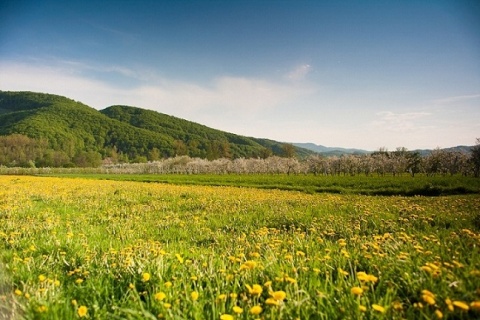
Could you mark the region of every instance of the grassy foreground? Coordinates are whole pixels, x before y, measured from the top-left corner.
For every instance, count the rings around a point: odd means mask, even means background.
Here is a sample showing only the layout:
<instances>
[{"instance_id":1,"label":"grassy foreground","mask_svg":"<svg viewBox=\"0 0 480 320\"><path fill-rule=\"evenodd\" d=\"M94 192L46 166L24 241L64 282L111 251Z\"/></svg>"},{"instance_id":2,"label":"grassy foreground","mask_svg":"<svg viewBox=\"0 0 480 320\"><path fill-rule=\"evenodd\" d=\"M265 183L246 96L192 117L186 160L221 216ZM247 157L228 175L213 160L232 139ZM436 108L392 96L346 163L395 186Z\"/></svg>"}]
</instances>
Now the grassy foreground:
<instances>
[{"instance_id":1,"label":"grassy foreground","mask_svg":"<svg viewBox=\"0 0 480 320\"><path fill-rule=\"evenodd\" d=\"M442 197L391 197L356 195L308 194L300 192L246 188L160 184L122 181L15 176L0 176L0 264L3 268L0 295L1 311L16 305L16 313L28 319L158 319L433 319L472 319L480 317L480 198L479 194Z\"/></svg>"}]
</instances>

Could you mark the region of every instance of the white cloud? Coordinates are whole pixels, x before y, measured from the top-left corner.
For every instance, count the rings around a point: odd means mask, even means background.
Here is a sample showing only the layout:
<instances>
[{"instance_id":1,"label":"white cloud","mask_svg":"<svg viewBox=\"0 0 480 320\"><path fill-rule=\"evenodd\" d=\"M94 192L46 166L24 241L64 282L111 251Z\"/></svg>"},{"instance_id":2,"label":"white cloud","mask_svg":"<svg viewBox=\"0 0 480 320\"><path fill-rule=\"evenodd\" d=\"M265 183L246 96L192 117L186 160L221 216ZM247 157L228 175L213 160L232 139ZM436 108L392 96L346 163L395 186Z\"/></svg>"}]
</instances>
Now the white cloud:
<instances>
[{"instance_id":1,"label":"white cloud","mask_svg":"<svg viewBox=\"0 0 480 320\"><path fill-rule=\"evenodd\" d=\"M288 73L287 72L286 77L288 80L295 81L299 81L304 79L311 70L311 66L308 64L303 64L296 67Z\"/></svg>"},{"instance_id":2,"label":"white cloud","mask_svg":"<svg viewBox=\"0 0 480 320\"><path fill-rule=\"evenodd\" d=\"M373 121L373 123L375 130L390 131L400 133L404 133L416 131L422 131L426 129L431 129L433 126L426 126L421 124L421 119L431 115L430 113L424 112L419 112L397 113L392 112L388 111L384 111L376 114L378 118L377 120Z\"/></svg>"},{"instance_id":3,"label":"white cloud","mask_svg":"<svg viewBox=\"0 0 480 320\"><path fill-rule=\"evenodd\" d=\"M472 100L479 99L480 99L480 94L473 94L471 95L463 95L447 97L439 99L434 100L433 102L436 104L448 104L455 103Z\"/></svg>"},{"instance_id":4,"label":"white cloud","mask_svg":"<svg viewBox=\"0 0 480 320\"><path fill-rule=\"evenodd\" d=\"M0 90L25 91L36 91L63 95L99 109L115 104L126 104L151 109L196 121L202 121L198 117L207 115L216 118L208 122L225 122L225 114L234 117L246 118L263 111L273 109L278 106L293 101L298 97L310 95L316 90L306 84L302 86L253 78L233 77L219 77L204 84L185 81L178 81L162 78L157 75L146 74L119 66L99 66L73 61L57 61L46 66L41 60L31 63L16 63L0 62ZM110 80L102 80L107 73L128 78L131 82L128 86L120 85Z\"/></svg>"}]
</instances>

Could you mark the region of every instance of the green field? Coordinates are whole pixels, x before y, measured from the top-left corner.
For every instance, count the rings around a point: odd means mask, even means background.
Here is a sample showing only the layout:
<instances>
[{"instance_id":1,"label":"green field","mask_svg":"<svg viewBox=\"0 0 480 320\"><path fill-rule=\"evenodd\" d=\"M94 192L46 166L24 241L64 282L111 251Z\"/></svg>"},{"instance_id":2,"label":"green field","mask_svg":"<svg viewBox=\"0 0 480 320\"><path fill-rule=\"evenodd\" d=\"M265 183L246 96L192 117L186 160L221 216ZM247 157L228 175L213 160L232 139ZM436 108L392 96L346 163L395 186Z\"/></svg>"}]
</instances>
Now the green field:
<instances>
[{"instance_id":1,"label":"green field","mask_svg":"<svg viewBox=\"0 0 480 320\"><path fill-rule=\"evenodd\" d=\"M474 319L480 317L480 198L478 180L459 177L362 177L266 176L170 176L120 176L52 177L0 176L0 316L39 319L309 319ZM434 196L413 196L431 189Z\"/></svg>"},{"instance_id":2,"label":"green field","mask_svg":"<svg viewBox=\"0 0 480 320\"><path fill-rule=\"evenodd\" d=\"M230 186L300 191L308 193L328 193L374 195L396 195L409 196L422 195L427 196L473 194L480 194L480 179L458 175L436 176L418 175L413 178L409 175L363 176L365 175L347 176L340 175L336 176L311 175L261 174L242 175L234 174L215 174L183 175L167 174L163 175L153 174L59 174L58 177L77 177L104 180L168 183L178 185Z\"/></svg>"}]
</instances>

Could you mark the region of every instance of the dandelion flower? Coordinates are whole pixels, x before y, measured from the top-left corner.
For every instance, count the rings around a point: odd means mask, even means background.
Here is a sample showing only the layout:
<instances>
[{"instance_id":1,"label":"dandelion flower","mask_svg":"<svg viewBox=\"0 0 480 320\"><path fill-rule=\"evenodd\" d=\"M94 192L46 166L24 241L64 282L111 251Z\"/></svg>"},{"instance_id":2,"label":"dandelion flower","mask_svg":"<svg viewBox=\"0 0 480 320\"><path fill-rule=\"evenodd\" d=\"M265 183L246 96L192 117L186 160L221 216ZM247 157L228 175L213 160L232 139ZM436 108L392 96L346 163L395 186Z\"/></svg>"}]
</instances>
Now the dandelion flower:
<instances>
[{"instance_id":1,"label":"dandelion flower","mask_svg":"<svg viewBox=\"0 0 480 320\"><path fill-rule=\"evenodd\" d=\"M452 302L453 306L454 306L465 311L468 311L469 309L469 308L468 304L462 301L454 301Z\"/></svg>"},{"instance_id":2,"label":"dandelion flower","mask_svg":"<svg viewBox=\"0 0 480 320\"><path fill-rule=\"evenodd\" d=\"M480 301L473 301L472 303L471 301L470 308L477 311L480 311Z\"/></svg>"},{"instance_id":3,"label":"dandelion flower","mask_svg":"<svg viewBox=\"0 0 480 320\"><path fill-rule=\"evenodd\" d=\"M223 314L220 316L220 320L234 320L234 316L233 316L229 314Z\"/></svg>"},{"instance_id":4,"label":"dandelion flower","mask_svg":"<svg viewBox=\"0 0 480 320\"><path fill-rule=\"evenodd\" d=\"M279 301L276 300L272 298L267 298L265 301L265 302L267 305L271 305L278 306L279 305Z\"/></svg>"},{"instance_id":5,"label":"dandelion flower","mask_svg":"<svg viewBox=\"0 0 480 320\"><path fill-rule=\"evenodd\" d=\"M77 310L77 313L79 317L84 317L86 316L88 312L88 308L85 306L84 305L80 306Z\"/></svg>"},{"instance_id":6,"label":"dandelion flower","mask_svg":"<svg viewBox=\"0 0 480 320\"><path fill-rule=\"evenodd\" d=\"M142 277L142 281L144 282L148 282L150 280L151 276L149 273L143 273Z\"/></svg>"},{"instance_id":7,"label":"dandelion flower","mask_svg":"<svg viewBox=\"0 0 480 320\"><path fill-rule=\"evenodd\" d=\"M257 305L255 306L254 306L250 309L250 313L254 315L259 315L263 310L261 306Z\"/></svg>"},{"instance_id":8,"label":"dandelion flower","mask_svg":"<svg viewBox=\"0 0 480 320\"><path fill-rule=\"evenodd\" d=\"M164 286L167 288L173 287L171 286L173 285L172 282L168 281L164 283Z\"/></svg>"},{"instance_id":9,"label":"dandelion flower","mask_svg":"<svg viewBox=\"0 0 480 320\"><path fill-rule=\"evenodd\" d=\"M199 293L197 291L193 291L192 293L191 291L191 297L193 301L194 301L198 300L199 296Z\"/></svg>"},{"instance_id":10,"label":"dandelion flower","mask_svg":"<svg viewBox=\"0 0 480 320\"><path fill-rule=\"evenodd\" d=\"M367 310L366 306L362 305L359 305L359 311L364 312L368 311Z\"/></svg>"},{"instance_id":11,"label":"dandelion flower","mask_svg":"<svg viewBox=\"0 0 480 320\"><path fill-rule=\"evenodd\" d=\"M234 313L239 314L243 313L243 309L242 308L238 306L234 306L232 309Z\"/></svg>"},{"instance_id":12,"label":"dandelion flower","mask_svg":"<svg viewBox=\"0 0 480 320\"><path fill-rule=\"evenodd\" d=\"M438 319L442 319L443 317L443 313L439 310L437 309L435 312L435 314L437 318Z\"/></svg>"},{"instance_id":13,"label":"dandelion flower","mask_svg":"<svg viewBox=\"0 0 480 320\"><path fill-rule=\"evenodd\" d=\"M15 295L20 296L22 295L22 291L18 289L17 289L14 291Z\"/></svg>"},{"instance_id":14,"label":"dandelion flower","mask_svg":"<svg viewBox=\"0 0 480 320\"><path fill-rule=\"evenodd\" d=\"M42 282L46 280L46 277L43 275L39 275L38 278L40 282Z\"/></svg>"},{"instance_id":15,"label":"dandelion flower","mask_svg":"<svg viewBox=\"0 0 480 320\"><path fill-rule=\"evenodd\" d=\"M281 290L279 291L270 292L270 294L274 300L279 301L283 301L286 297L286 292Z\"/></svg>"},{"instance_id":16,"label":"dandelion flower","mask_svg":"<svg viewBox=\"0 0 480 320\"><path fill-rule=\"evenodd\" d=\"M383 313L385 312L385 308L384 307L377 304L372 304L372 308L376 311L381 312L379 313Z\"/></svg>"},{"instance_id":17,"label":"dandelion flower","mask_svg":"<svg viewBox=\"0 0 480 320\"><path fill-rule=\"evenodd\" d=\"M155 294L154 297L155 300L160 301L164 300L166 298L166 294L162 292L159 292Z\"/></svg>"},{"instance_id":18,"label":"dandelion flower","mask_svg":"<svg viewBox=\"0 0 480 320\"><path fill-rule=\"evenodd\" d=\"M259 284L255 284L252 286L246 285L246 286L248 290L251 295L256 295L260 296L263 291L263 290L262 286L258 285Z\"/></svg>"},{"instance_id":19,"label":"dandelion flower","mask_svg":"<svg viewBox=\"0 0 480 320\"><path fill-rule=\"evenodd\" d=\"M351 289L351 293L357 296L361 295L363 293L363 289L359 287L352 287Z\"/></svg>"}]
</instances>

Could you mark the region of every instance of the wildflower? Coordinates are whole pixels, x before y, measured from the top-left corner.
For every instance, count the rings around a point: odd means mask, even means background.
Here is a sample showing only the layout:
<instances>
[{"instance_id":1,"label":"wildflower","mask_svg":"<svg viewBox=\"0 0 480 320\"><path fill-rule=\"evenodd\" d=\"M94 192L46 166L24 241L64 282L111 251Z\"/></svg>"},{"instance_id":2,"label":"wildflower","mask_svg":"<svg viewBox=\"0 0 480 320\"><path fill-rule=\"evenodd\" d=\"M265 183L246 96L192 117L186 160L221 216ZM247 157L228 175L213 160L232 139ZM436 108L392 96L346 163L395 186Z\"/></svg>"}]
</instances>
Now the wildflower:
<instances>
[{"instance_id":1,"label":"wildflower","mask_svg":"<svg viewBox=\"0 0 480 320\"><path fill-rule=\"evenodd\" d=\"M238 306L234 306L232 309L234 313L239 314L243 313L243 309L242 308Z\"/></svg>"},{"instance_id":2,"label":"wildflower","mask_svg":"<svg viewBox=\"0 0 480 320\"><path fill-rule=\"evenodd\" d=\"M274 292L270 292L270 294L274 300L279 301L283 301L286 297L286 292L284 291L276 291Z\"/></svg>"},{"instance_id":3,"label":"wildflower","mask_svg":"<svg viewBox=\"0 0 480 320\"><path fill-rule=\"evenodd\" d=\"M427 290L422 290L422 297L423 301L430 305L435 305L436 301L435 302L435 297L433 293Z\"/></svg>"},{"instance_id":4,"label":"wildflower","mask_svg":"<svg viewBox=\"0 0 480 320\"><path fill-rule=\"evenodd\" d=\"M250 309L250 313L254 315L259 315L263 310L261 306L257 305L255 306L254 306Z\"/></svg>"},{"instance_id":5,"label":"wildflower","mask_svg":"<svg viewBox=\"0 0 480 320\"><path fill-rule=\"evenodd\" d=\"M454 301L452 302L453 306L458 307L458 308L463 310L468 312L469 308L468 304L462 301Z\"/></svg>"},{"instance_id":6,"label":"wildflower","mask_svg":"<svg viewBox=\"0 0 480 320\"><path fill-rule=\"evenodd\" d=\"M44 282L46 279L47 278L43 275L39 275L38 279L39 279L40 282Z\"/></svg>"},{"instance_id":7,"label":"wildflower","mask_svg":"<svg viewBox=\"0 0 480 320\"><path fill-rule=\"evenodd\" d=\"M445 302L447 305L448 310L450 311L454 311L454 307L451 300L448 297L447 299L446 297Z\"/></svg>"},{"instance_id":8,"label":"wildflower","mask_svg":"<svg viewBox=\"0 0 480 320\"><path fill-rule=\"evenodd\" d=\"M361 295L363 293L363 289L359 287L355 287L351 288L351 293L357 296Z\"/></svg>"},{"instance_id":9,"label":"wildflower","mask_svg":"<svg viewBox=\"0 0 480 320\"><path fill-rule=\"evenodd\" d=\"M471 301L470 308L477 311L480 311L480 301L473 301L472 303Z\"/></svg>"},{"instance_id":10,"label":"wildflower","mask_svg":"<svg viewBox=\"0 0 480 320\"><path fill-rule=\"evenodd\" d=\"M217 298L217 300L221 301L222 300L226 300L227 296L226 294L220 294Z\"/></svg>"},{"instance_id":11,"label":"wildflower","mask_svg":"<svg viewBox=\"0 0 480 320\"><path fill-rule=\"evenodd\" d=\"M194 301L198 300L199 296L199 293L197 291L193 291L192 293L191 291L191 297L193 301Z\"/></svg>"},{"instance_id":12,"label":"wildflower","mask_svg":"<svg viewBox=\"0 0 480 320\"><path fill-rule=\"evenodd\" d=\"M79 278L75 280L76 285L77 284L81 284L84 280L81 278Z\"/></svg>"},{"instance_id":13,"label":"wildflower","mask_svg":"<svg viewBox=\"0 0 480 320\"><path fill-rule=\"evenodd\" d=\"M377 304L372 304L372 308L376 311L381 312L379 313L383 313L385 312L385 308L384 307Z\"/></svg>"},{"instance_id":14,"label":"wildflower","mask_svg":"<svg viewBox=\"0 0 480 320\"><path fill-rule=\"evenodd\" d=\"M181 256L180 254L175 254L175 256L181 265L182 263L183 265L184 260Z\"/></svg>"},{"instance_id":15,"label":"wildflower","mask_svg":"<svg viewBox=\"0 0 480 320\"><path fill-rule=\"evenodd\" d=\"M367 310L366 306L362 305L359 305L359 311L364 312L368 311Z\"/></svg>"},{"instance_id":16,"label":"wildflower","mask_svg":"<svg viewBox=\"0 0 480 320\"><path fill-rule=\"evenodd\" d=\"M238 295L237 293L232 293L229 295L231 299L236 299Z\"/></svg>"},{"instance_id":17,"label":"wildflower","mask_svg":"<svg viewBox=\"0 0 480 320\"><path fill-rule=\"evenodd\" d=\"M166 298L166 294L162 292L159 292L155 294L154 297L155 300L160 301L164 300Z\"/></svg>"},{"instance_id":18,"label":"wildflower","mask_svg":"<svg viewBox=\"0 0 480 320\"><path fill-rule=\"evenodd\" d=\"M262 286L258 285L259 284L254 284L252 287L248 285L246 285L246 286L248 290L251 295L256 295L260 296L263 291L263 290Z\"/></svg>"},{"instance_id":19,"label":"wildflower","mask_svg":"<svg viewBox=\"0 0 480 320\"><path fill-rule=\"evenodd\" d=\"M16 295L21 296L22 295L22 291L18 289L17 288L14 292Z\"/></svg>"},{"instance_id":20,"label":"wildflower","mask_svg":"<svg viewBox=\"0 0 480 320\"><path fill-rule=\"evenodd\" d=\"M443 313L439 310L437 309L435 312L435 314L437 318L438 319L442 319L443 317Z\"/></svg>"},{"instance_id":21,"label":"wildflower","mask_svg":"<svg viewBox=\"0 0 480 320\"><path fill-rule=\"evenodd\" d=\"M134 284L130 283L129 284L129 289L133 289L132 290L135 288Z\"/></svg>"},{"instance_id":22,"label":"wildflower","mask_svg":"<svg viewBox=\"0 0 480 320\"><path fill-rule=\"evenodd\" d=\"M220 320L234 320L234 316L227 314L223 314L220 316Z\"/></svg>"},{"instance_id":23,"label":"wildflower","mask_svg":"<svg viewBox=\"0 0 480 320\"><path fill-rule=\"evenodd\" d=\"M164 286L167 288L173 287L171 286L173 285L172 282L168 281L164 283Z\"/></svg>"},{"instance_id":24,"label":"wildflower","mask_svg":"<svg viewBox=\"0 0 480 320\"><path fill-rule=\"evenodd\" d=\"M163 306L167 309L171 308L171 304L169 303L164 303Z\"/></svg>"},{"instance_id":25,"label":"wildflower","mask_svg":"<svg viewBox=\"0 0 480 320\"><path fill-rule=\"evenodd\" d=\"M252 260L247 260L240 266L240 270L250 270L254 269L257 265L257 262L256 262Z\"/></svg>"},{"instance_id":26,"label":"wildflower","mask_svg":"<svg viewBox=\"0 0 480 320\"><path fill-rule=\"evenodd\" d=\"M72 301L71 299L71 303L73 306L77 306L77 302L74 298Z\"/></svg>"},{"instance_id":27,"label":"wildflower","mask_svg":"<svg viewBox=\"0 0 480 320\"><path fill-rule=\"evenodd\" d=\"M151 276L149 273L143 273L142 277L142 281L144 282L148 282L150 280Z\"/></svg>"},{"instance_id":28,"label":"wildflower","mask_svg":"<svg viewBox=\"0 0 480 320\"><path fill-rule=\"evenodd\" d=\"M374 283L377 282L378 278L376 276L370 275L364 272L357 272L357 278L362 282L370 282Z\"/></svg>"},{"instance_id":29,"label":"wildflower","mask_svg":"<svg viewBox=\"0 0 480 320\"><path fill-rule=\"evenodd\" d=\"M392 304L393 309L399 311L403 309L403 306L401 302L399 301L394 301Z\"/></svg>"},{"instance_id":30,"label":"wildflower","mask_svg":"<svg viewBox=\"0 0 480 320\"><path fill-rule=\"evenodd\" d=\"M276 306L280 305L280 302L272 298L267 298L267 300L265 300L265 303L269 305L270 306Z\"/></svg>"},{"instance_id":31,"label":"wildflower","mask_svg":"<svg viewBox=\"0 0 480 320\"><path fill-rule=\"evenodd\" d=\"M84 305L80 306L77 310L77 313L79 317L84 317L86 316L88 312L88 308L85 306Z\"/></svg>"}]
</instances>

